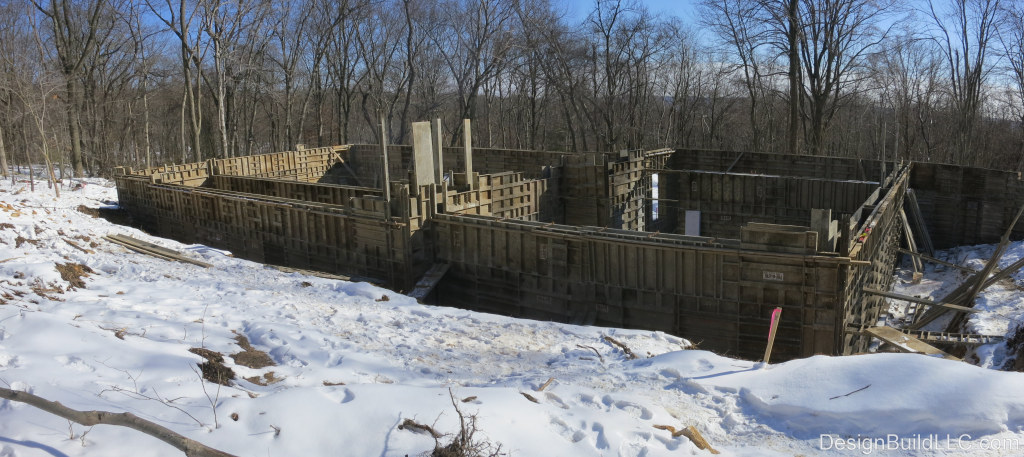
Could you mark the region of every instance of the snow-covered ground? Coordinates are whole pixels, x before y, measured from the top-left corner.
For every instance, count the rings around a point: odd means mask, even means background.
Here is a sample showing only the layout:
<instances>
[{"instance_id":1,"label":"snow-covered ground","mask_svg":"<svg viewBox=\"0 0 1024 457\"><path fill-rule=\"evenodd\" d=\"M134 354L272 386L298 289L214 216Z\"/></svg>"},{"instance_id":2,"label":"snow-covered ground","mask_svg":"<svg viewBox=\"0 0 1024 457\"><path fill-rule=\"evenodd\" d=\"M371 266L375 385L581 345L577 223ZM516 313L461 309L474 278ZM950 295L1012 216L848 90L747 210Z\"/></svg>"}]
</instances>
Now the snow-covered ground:
<instances>
[{"instance_id":1,"label":"snow-covered ground","mask_svg":"<svg viewBox=\"0 0 1024 457\"><path fill-rule=\"evenodd\" d=\"M687 439L654 426L695 427L723 455L1024 455L1024 375L912 354L816 357L768 366L690 349L688 341L658 332L586 327L515 319L454 309L419 305L414 300L374 286L286 273L202 246L185 246L79 212L79 205L96 209L117 199L110 182L89 179L79 191L65 188L59 200L40 182L34 192L6 180L0 186L0 385L30 392L80 410L129 411L203 443L240 456L405 456L431 451L432 436L400 426L407 418L443 433L456 433L459 423L452 397L466 415L477 416L478 436L499 444L512 456L650 456L706 455ZM0 456L177 456L182 454L160 441L126 428L102 425L88 429L23 404L0 401ZM1021 293L1012 288L986 292L979 307L987 311L971 323L979 332L1003 334L1024 309ZM170 262L128 251L101 238L109 234L125 234L181 251L213 268ZM229 388L202 381L196 365L204 360L189 348L204 348L221 353L239 378ZM277 365L254 370L237 364L229 357L242 351L236 336L244 335L256 350L267 352ZM56 269L61 264L81 264L93 270L76 289ZM612 336L642 357L632 360L602 337ZM1024 256L1024 245L1016 244L1006 258ZM956 287L929 279L919 287ZM985 246L971 251L983 257Z\"/></svg>"}]
</instances>

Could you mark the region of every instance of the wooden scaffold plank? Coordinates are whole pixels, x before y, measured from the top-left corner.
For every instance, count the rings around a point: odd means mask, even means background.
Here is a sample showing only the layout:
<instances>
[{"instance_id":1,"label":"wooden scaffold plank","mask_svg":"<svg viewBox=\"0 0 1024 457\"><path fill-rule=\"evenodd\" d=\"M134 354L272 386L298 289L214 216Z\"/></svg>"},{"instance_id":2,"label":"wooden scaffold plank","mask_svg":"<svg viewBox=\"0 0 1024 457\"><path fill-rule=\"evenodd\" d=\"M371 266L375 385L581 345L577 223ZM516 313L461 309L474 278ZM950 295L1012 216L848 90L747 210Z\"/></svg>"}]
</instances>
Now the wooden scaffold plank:
<instances>
[{"instance_id":1,"label":"wooden scaffold plank","mask_svg":"<svg viewBox=\"0 0 1024 457\"><path fill-rule=\"evenodd\" d=\"M867 334L893 346L897 350L901 352L914 353L936 356L940 356L945 359L960 361L960 359L922 341L912 336L890 327L871 327L864 330Z\"/></svg>"}]
</instances>

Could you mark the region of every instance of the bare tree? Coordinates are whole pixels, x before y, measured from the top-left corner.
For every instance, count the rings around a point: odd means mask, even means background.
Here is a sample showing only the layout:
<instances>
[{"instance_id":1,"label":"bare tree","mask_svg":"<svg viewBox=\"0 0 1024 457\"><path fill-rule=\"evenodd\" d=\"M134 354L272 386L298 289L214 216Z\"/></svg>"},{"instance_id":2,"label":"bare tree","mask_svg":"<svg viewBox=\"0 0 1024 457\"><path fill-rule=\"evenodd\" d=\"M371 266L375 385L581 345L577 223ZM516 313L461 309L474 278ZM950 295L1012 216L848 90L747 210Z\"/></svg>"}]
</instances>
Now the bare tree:
<instances>
[{"instance_id":1,"label":"bare tree","mask_svg":"<svg viewBox=\"0 0 1024 457\"><path fill-rule=\"evenodd\" d=\"M309 20L305 2L287 2L278 6L274 13L277 17L273 30L274 51L270 55L270 59L279 75L282 92L275 105L276 109L271 118L278 127L274 130L277 137L276 146L284 151L295 145L298 132L294 115L297 93L300 89L300 82L299 63L306 57L307 35L302 32Z\"/></svg>"},{"instance_id":2,"label":"bare tree","mask_svg":"<svg viewBox=\"0 0 1024 457\"><path fill-rule=\"evenodd\" d=\"M75 176L84 176L83 146L81 122L82 90L80 83L81 71L86 60L100 41L104 39L104 30L100 30L99 23L108 4L105 0L91 0L79 3L65 0L51 0L45 3L38 0L31 0L36 9L43 14L52 34L52 44L56 52L60 70L65 79L67 97L65 102L67 111L71 146L71 161Z\"/></svg>"},{"instance_id":3,"label":"bare tree","mask_svg":"<svg viewBox=\"0 0 1024 457\"><path fill-rule=\"evenodd\" d=\"M1013 85L1012 98L1015 102L1010 105L1016 118L1020 130L1019 155L1017 166L1018 171L1024 170L1024 5L1018 4L1011 4L1006 10L1006 28L1000 35L1000 37L1008 64Z\"/></svg>"},{"instance_id":4,"label":"bare tree","mask_svg":"<svg viewBox=\"0 0 1024 457\"><path fill-rule=\"evenodd\" d=\"M888 0L806 0L802 3L800 43L804 75L804 114L807 145L812 153L821 154L826 151L826 132L842 101L854 93L861 69L865 68L867 55L880 44L884 33L877 30L876 23L889 6Z\"/></svg>"},{"instance_id":5,"label":"bare tree","mask_svg":"<svg viewBox=\"0 0 1024 457\"><path fill-rule=\"evenodd\" d=\"M749 148L756 151L765 148L764 135L765 125L770 114L769 98L771 91L769 80L774 57L763 49L772 44L771 22L767 20L775 11L768 9L764 3L756 0L704 0L702 4L702 22L711 28L717 37L723 41L733 64L733 71L740 73L747 98L749 125L751 136Z\"/></svg>"},{"instance_id":6,"label":"bare tree","mask_svg":"<svg viewBox=\"0 0 1024 457\"><path fill-rule=\"evenodd\" d=\"M450 0L439 6L441 26L430 29L430 39L437 46L454 82L458 96L457 119L473 119L476 113L475 101L482 87L497 74L506 61L507 55L512 47L511 32L514 10L509 0ZM460 137L461 122L456 122L457 128L453 129L450 144L457 145Z\"/></svg>"},{"instance_id":7,"label":"bare tree","mask_svg":"<svg viewBox=\"0 0 1024 457\"><path fill-rule=\"evenodd\" d=\"M983 98L983 91L988 69L986 64L991 42L996 35L1001 0L948 0L945 8L936 8L936 0L928 0L928 12L938 30L935 38L946 61L949 80L948 87L953 107L956 134L954 150L950 159L956 163L977 163L978 156L972 157L975 130L980 115Z\"/></svg>"},{"instance_id":8,"label":"bare tree","mask_svg":"<svg viewBox=\"0 0 1024 457\"><path fill-rule=\"evenodd\" d=\"M194 5L190 5L188 0L178 0L176 4L171 0L164 0L163 5L154 5L152 0L145 0L151 11L177 39L183 84L182 102L180 106L182 162L187 161L189 144L186 138L187 132L191 133L192 158L197 161L202 160L201 136L202 128L202 97L201 78L203 54L205 49L202 45L200 28L195 23L200 12ZM188 129L186 129L186 120L188 120Z\"/></svg>"},{"instance_id":9,"label":"bare tree","mask_svg":"<svg viewBox=\"0 0 1024 457\"><path fill-rule=\"evenodd\" d=\"M933 41L916 36L914 30L907 30L887 40L884 51L872 55L873 73L883 103L893 112L894 153L909 160L931 161L937 148L935 129L941 122L936 118L940 95L940 73L942 61Z\"/></svg>"}]
</instances>

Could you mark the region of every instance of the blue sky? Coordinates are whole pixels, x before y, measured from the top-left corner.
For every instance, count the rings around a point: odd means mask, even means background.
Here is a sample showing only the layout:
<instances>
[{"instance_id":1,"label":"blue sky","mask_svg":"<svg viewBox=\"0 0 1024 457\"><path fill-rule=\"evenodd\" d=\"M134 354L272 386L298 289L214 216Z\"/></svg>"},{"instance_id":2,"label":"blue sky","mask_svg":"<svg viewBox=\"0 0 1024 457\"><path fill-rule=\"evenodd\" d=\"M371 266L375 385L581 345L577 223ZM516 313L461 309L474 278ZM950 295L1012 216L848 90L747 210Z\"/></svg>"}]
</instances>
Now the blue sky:
<instances>
[{"instance_id":1,"label":"blue sky","mask_svg":"<svg viewBox=\"0 0 1024 457\"><path fill-rule=\"evenodd\" d=\"M684 22L692 24L697 22L697 0L640 0L640 3L646 5L649 10L656 15L674 15L680 17ZM577 18L584 18L593 8L594 4L594 0L564 0L570 15Z\"/></svg>"}]
</instances>

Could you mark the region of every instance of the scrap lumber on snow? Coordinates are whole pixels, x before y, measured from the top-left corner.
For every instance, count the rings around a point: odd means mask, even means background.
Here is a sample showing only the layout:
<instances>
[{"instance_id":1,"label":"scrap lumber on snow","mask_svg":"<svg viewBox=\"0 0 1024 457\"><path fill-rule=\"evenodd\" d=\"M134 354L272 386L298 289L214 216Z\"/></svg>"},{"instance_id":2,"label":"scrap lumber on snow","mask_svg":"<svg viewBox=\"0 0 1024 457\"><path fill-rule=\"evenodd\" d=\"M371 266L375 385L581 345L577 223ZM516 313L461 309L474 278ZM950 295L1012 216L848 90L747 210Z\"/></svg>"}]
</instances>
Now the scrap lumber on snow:
<instances>
[{"instance_id":1,"label":"scrap lumber on snow","mask_svg":"<svg viewBox=\"0 0 1024 457\"><path fill-rule=\"evenodd\" d=\"M888 292L875 289L866 286L863 291L870 294L916 303L932 307L938 307L966 313L977 313L978 311L972 308L942 302L938 302L931 300L892 292Z\"/></svg>"},{"instance_id":2,"label":"scrap lumber on snow","mask_svg":"<svg viewBox=\"0 0 1024 457\"><path fill-rule=\"evenodd\" d=\"M981 271L972 275L955 290L938 302L947 303L967 307L973 307L976 296L983 290L998 281L1008 276L1024 266L1024 257L1007 268L993 275L992 274L1009 245L1009 236L1024 212L1024 206L1022 206L1004 233L992 256ZM911 325L911 329L919 329L940 317L950 310L949 308L937 307L932 307ZM954 318L952 323L959 325L960 319Z\"/></svg>"},{"instance_id":3,"label":"scrap lumber on snow","mask_svg":"<svg viewBox=\"0 0 1024 457\"><path fill-rule=\"evenodd\" d=\"M179 252L124 235L114 234L113 235L105 236L104 239L134 251L166 260L170 260L188 263L206 268L212 267L214 265L192 259L183 255Z\"/></svg>"},{"instance_id":4,"label":"scrap lumber on snow","mask_svg":"<svg viewBox=\"0 0 1024 457\"><path fill-rule=\"evenodd\" d=\"M863 331L869 335L891 345L901 352L940 356L945 359L954 360L962 360L947 353L912 336L890 327L870 327Z\"/></svg>"}]
</instances>

